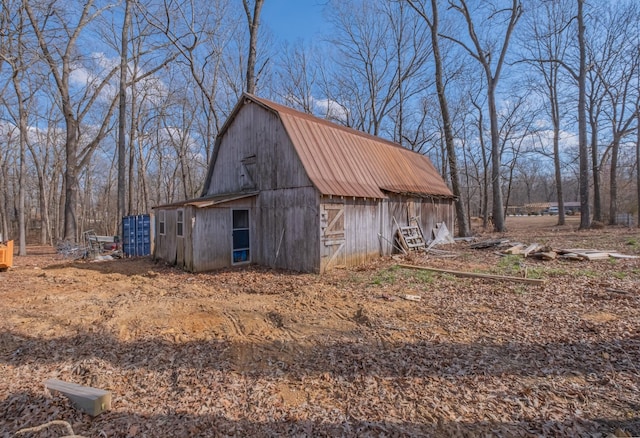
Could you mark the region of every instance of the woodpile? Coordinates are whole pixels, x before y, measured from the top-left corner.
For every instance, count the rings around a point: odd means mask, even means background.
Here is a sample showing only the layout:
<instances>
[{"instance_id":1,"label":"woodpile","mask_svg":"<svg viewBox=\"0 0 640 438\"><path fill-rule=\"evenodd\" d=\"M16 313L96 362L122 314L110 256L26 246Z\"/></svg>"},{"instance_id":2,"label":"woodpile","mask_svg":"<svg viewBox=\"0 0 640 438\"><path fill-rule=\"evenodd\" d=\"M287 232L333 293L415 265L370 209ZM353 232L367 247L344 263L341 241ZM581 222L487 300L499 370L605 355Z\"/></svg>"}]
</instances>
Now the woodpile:
<instances>
[{"instance_id":1,"label":"woodpile","mask_svg":"<svg viewBox=\"0 0 640 438\"><path fill-rule=\"evenodd\" d=\"M543 260L553 260L557 258L571 260L591 261L596 260L604 260L612 258L617 259L634 259L640 257L635 255L628 255L612 250L584 249L556 249L551 246L534 243L528 245L517 242L510 242L509 239L489 239L469 245L470 249L505 248L496 254L501 255L521 255L525 258L533 258Z\"/></svg>"}]
</instances>

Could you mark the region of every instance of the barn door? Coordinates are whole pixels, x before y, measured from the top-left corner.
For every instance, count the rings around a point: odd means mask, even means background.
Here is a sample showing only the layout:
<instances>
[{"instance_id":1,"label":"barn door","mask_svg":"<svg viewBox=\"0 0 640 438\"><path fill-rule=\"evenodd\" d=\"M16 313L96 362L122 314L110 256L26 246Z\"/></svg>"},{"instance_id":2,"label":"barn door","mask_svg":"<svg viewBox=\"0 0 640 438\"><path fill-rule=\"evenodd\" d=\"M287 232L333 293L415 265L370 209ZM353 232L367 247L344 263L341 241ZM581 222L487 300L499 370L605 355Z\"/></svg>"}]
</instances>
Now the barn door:
<instances>
[{"instance_id":1,"label":"barn door","mask_svg":"<svg viewBox=\"0 0 640 438\"><path fill-rule=\"evenodd\" d=\"M321 264L321 270L326 270L329 266L344 264L345 228L345 208L344 203L328 203L321 206L321 253L322 257Z\"/></svg>"}]
</instances>

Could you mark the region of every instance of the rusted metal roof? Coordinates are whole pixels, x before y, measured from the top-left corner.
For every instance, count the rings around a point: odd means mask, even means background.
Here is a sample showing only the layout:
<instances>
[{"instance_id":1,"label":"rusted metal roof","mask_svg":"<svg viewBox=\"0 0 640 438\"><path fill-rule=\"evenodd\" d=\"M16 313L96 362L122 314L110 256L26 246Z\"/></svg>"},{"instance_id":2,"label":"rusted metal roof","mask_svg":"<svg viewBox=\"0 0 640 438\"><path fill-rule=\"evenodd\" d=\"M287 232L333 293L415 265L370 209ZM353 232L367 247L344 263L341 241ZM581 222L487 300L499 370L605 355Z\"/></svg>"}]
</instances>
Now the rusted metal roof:
<instances>
[{"instance_id":1,"label":"rusted metal roof","mask_svg":"<svg viewBox=\"0 0 640 438\"><path fill-rule=\"evenodd\" d=\"M409 194L424 196L453 197L452 193L428 157L409 150L395 143L300 112L279 104L245 93L244 97L278 114L298 154L309 177L318 190L324 195L349 196L367 198L386 198L385 192Z\"/></svg>"}]
</instances>

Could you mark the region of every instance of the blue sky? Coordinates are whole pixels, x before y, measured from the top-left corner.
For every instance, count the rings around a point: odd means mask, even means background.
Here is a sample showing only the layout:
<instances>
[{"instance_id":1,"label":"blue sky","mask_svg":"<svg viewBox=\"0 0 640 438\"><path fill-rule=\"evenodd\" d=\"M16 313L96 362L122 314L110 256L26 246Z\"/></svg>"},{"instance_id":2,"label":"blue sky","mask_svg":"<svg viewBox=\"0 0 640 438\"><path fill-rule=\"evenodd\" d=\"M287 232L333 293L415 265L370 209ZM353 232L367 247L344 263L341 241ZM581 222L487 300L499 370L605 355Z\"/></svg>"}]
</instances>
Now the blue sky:
<instances>
[{"instance_id":1,"label":"blue sky","mask_svg":"<svg viewBox=\"0 0 640 438\"><path fill-rule=\"evenodd\" d=\"M326 25L323 15L323 11L326 0L265 0L261 14L261 25L270 28L276 38L285 41L293 42L300 38L310 42L316 34Z\"/></svg>"}]
</instances>

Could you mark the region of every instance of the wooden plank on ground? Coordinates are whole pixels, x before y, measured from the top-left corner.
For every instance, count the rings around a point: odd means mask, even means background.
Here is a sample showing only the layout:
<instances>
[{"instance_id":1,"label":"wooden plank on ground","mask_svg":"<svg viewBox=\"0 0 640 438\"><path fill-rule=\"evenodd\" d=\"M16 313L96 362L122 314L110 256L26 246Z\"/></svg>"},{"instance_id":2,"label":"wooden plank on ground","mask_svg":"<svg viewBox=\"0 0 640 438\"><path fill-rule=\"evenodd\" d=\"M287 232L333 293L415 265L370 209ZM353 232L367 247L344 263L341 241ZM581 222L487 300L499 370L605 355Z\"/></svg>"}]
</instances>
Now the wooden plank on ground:
<instances>
[{"instance_id":1,"label":"wooden plank on ground","mask_svg":"<svg viewBox=\"0 0 640 438\"><path fill-rule=\"evenodd\" d=\"M541 249L541 245L537 243L534 243L530 245L523 251L523 255L525 259L528 255Z\"/></svg>"},{"instance_id":2,"label":"wooden plank on ground","mask_svg":"<svg viewBox=\"0 0 640 438\"><path fill-rule=\"evenodd\" d=\"M515 243L513 247L508 248L503 251L504 254L518 255L523 254L524 248L525 250L525 245L520 243Z\"/></svg>"},{"instance_id":3,"label":"wooden plank on ground","mask_svg":"<svg viewBox=\"0 0 640 438\"><path fill-rule=\"evenodd\" d=\"M535 257L544 260L553 260L557 257L557 253L553 251L543 251L541 252L537 252L533 254L530 256Z\"/></svg>"},{"instance_id":4,"label":"wooden plank on ground","mask_svg":"<svg viewBox=\"0 0 640 438\"><path fill-rule=\"evenodd\" d=\"M535 279L507 276L502 276L498 275L477 273L461 271L449 270L406 264L398 264L399 267L410 269L416 269L449 274L460 277L481 278L503 281L522 282L524 283L541 285L545 283L545 279Z\"/></svg>"},{"instance_id":5,"label":"wooden plank on ground","mask_svg":"<svg viewBox=\"0 0 640 438\"><path fill-rule=\"evenodd\" d=\"M470 250L471 249L481 249L501 246L506 244L510 241L507 239L490 239L483 241L479 242L469 245Z\"/></svg>"},{"instance_id":6,"label":"wooden plank on ground","mask_svg":"<svg viewBox=\"0 0 640 438\"><path fill-rule=\"evenodd\" d=\"M92 416L95 416L111 408L111 392L101 389L79 385L74 383L66 382L56 379L48 379L45 383L45 387L52 392L59 392L70 399L76 408Z\"/></svg>"},{"instance_id":7,"label":"wooden plank on ground","mask_svg":"<svg viewBox=\"0 0 640 438\"><path fill-rule=\"evenodd\" d=\"M635 255L629 255L618 253L609 253L610 257L618 259L635 259L640 258L639 256Z\"/></svg>"}]
</instances>

